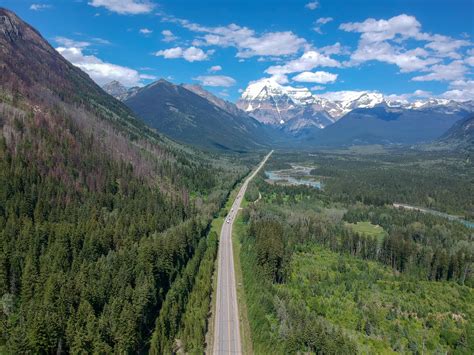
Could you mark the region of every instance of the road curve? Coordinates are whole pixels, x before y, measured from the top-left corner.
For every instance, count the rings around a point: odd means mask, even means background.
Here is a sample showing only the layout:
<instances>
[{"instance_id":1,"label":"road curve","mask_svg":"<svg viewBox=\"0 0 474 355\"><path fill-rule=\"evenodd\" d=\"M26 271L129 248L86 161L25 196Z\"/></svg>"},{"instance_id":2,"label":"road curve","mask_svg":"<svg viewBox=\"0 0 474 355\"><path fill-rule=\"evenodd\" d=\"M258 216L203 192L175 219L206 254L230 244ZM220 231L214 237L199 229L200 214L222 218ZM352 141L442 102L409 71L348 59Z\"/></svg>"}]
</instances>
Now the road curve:
<instances>
[{"instance_id":1,"label":"road curve","mask_svg":"<svg viewBox=\"0 0 474 355\"><path fill-rule=\"evenodd\" d=\"M262 161L257 168L245 181L240 189L228 215L226 216L221 230L218 257L218 269L215 317L213 354L242 354L241 340L240 335L238 306L237 297L232 242L232 228L234 220L238 212L248 184L255 176L263 166L273 152L273 149Z\"/></svg>"}]
</instances>

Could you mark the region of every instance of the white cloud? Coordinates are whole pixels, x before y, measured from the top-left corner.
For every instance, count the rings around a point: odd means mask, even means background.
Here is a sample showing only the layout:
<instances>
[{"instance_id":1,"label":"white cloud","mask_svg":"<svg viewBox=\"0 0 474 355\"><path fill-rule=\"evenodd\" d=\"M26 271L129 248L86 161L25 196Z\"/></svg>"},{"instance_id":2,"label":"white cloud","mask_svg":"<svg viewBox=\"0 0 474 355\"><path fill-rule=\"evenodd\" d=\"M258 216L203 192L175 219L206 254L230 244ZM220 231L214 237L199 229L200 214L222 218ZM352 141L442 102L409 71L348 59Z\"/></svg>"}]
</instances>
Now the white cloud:
<instances>
[{"instance_id":1,"label":"white cloud","mask_svg":"<svg viewBox=\"0 0 474 355\"><path fill-rule=\"evenodd\" d=\"M474 80L457 80L452 82L449 86L450 90L447 91L442 94L441 97L454 100L461 101L474 100Z\"/></svg>"},{"instance_id":2,"label":"white cloud","mask_svg":"<svg viewBox=\"0 0 474 355\"><path fill-rule=\"evenodd\" d=\"M172 59L181 58L183 55L183 49L180 47L173 47L175 48L171 48L164 50L157 51L155 54L155 56L162 56L167 59Z\"/></svg>"},{"instance_id":3,"label":"white cloud","mask_svg":"<svg viewBox=\"0 0 474 355\"><path fill-rule=\"evenodd\" d=\"M135 70L127 67L105 62L93 55L85 55L83 52L83 48L73 47L58 47L56 49L60 54L74 65L87 73L94 81L100 85L103 85L113 80L117 80L127 87L141 85L141 79L155 79L155 77L150 75L142 74Z\"/></svg>"},{"instance_id":4,"label":"white cloud","mask_svg":"<svg viewBox=\"0 0 474 355\"><path fill-rule=\"evenodd\" d=\"M236 82L232 77L220 75L210 75L206 76L199 76L192 79L199 81L201 85L205 86L220 87L229 87L235 85Z\"/></svg>"},{"instance_id":5,"label":"white cloud","mask_svg":"<svg viewBox=\"0 0 474 355\"><path fill-rule=\"evenodd\" d=\"M345 55L350 54L350 51L348 47L343 46L338 42L334 43L336 44L326 46L319 48L318 49L319 52L328 56L333 55Z\"/></svg>"},{"instance_id":6,"label":"white cloud","mask_svg":"<svg viewBox=\"0 0 474 355\"><path fill-rule=\"evenodd\" d=\"M451 81L458 80L462 79L468 70L461 60L457 60L447 64L440 64L434 65L429 68L429 73L425 75L417 76L411 79L414 81Z\"/></svg>"},{"instance_id":7,"label":"white cloud","mask_svg":"<svg viewBox=\"0 0 474 355\"><path fill-rule=\"evenodd\" d=\"M65 37L60 36L56 36L55 38L54 36L54 41L58 44L64 47L70 47L85 48L91 46L95 44L104 45L109 45L112 43L111 42L105 39L99 38L97 37L89 38L88 41L81 41L72 39Z\"/></svg>"},{"instance_id":8,"label":"white cloud","mask_svg":"<svg viewBox=\"0 0 474 355\"><path fill-rule=\"evenodd\" d=\"M174 35L172 31L168 30L164 30L160 33L163 35L163 42L171 42L177 39L178 37Z\"/></svg>"},{"instance_id":9,"label":"white cloud","mask_svg":"<svg viewBox=\"0 0 474 355\"><path fill-rule=\"evenodd\" d=\"M297 36L292 31L274 32L269 32L259 36L252 29L234 24L230 24L226 26L210 27L204 26L182 19L162 14L162 19L167 22L176 23L193 32L200 33L203 35L193 41L193 45L205 46L232 47L237 48L237 58L249 58L255 56L283 56L297 53L302 48L308 45L306 40Z\"/></svg>"},{"instance_id":10,"label":"white cloud","mask_svg":"<svg viewBox=\"0 0 474 355\"><path fill-rule=\"evenodd\" d=\"M377 20L370 18L363 22L347 23L341 24L339 28L348 32L357 32L362 33L361 39L372 42L378 42L393 39L398 36L407 38L411 37L420 38L424 37L420 32L421 24L417 21L415 17L402 14L397 16L393 17L388 20Z\"/></svg>"},{"instance_id":11,"label":"white cloud","mask_svg":"<svg viewBox=\"0 0 474 355\"><path fill-rule=\"evenodd\" d=\"M54 38L55 42L64 47L70 47L83 48L87 47L91 45L91 43L86 41L78 41L68 38L60 36L58 36Z\"/></svg>"},{"instance_id":12,"label":"white cloud","mask_svg":"<svg viewBox=\"0 0 474 355\"><path fill-rule=\"evenodd\" d=\"M269 85L274 86L277 84L281 85L285 85L289 83L288 77L285 75L279 74L275 74L277 75L273 75L270 77L265 77L255 80L249 82L248 85L259 83L264 85L271 84Z\"/></svg>"},{"instance_id":13,"label":"white cloud","mask_svg":"<svg viewBox=\"0 0 474 355\"><path fill-rule=\"evenodd\" d=\"M325 24L326 24L330 22L334 20L333 19L332 17L322 17L318 19L317 19L315 23L314 31L320 34L322 34L322 32L321 27Z\"/></svg>"},{"instance_id":14,"label":"white cloud","mask_svg":"<svg viewBox=\"0 0 474 355\"><path fill-rule=\"evenodd\" d=\"M285 74L298 72L307 71L311 70L317 67L340 67L340 63L337 61L327 56L316 51L308 51L299 58L290 61L283 65L279 65L271 66L264 71L269 74Z\"/></svg>"},{"instance_id":15,"label":"white cloud","mask_svg":"<svg viewBox=\"0 0 474 355\"><path fill-rule=\"evenodd\" d=\"M325 89L325 87L320 85L316 85L310 88L312 89L310 90L315 91L320 91Z\"/></svg>"},{"instance_id":16,"label":"white cloud","mask_svg":"<svg viewBox=\"0 0 474 355\"><path fill-rule=\"evenodd\" d=\"M445 58L461 59L460 49L471 44L466 40L458 40L450 37L437 34L430 34L421 32L421 24L416 18L405 14L401 14L386 20L377 20L370 18L360 23L345 23L340 25L340 29L345 31L361 33L357 50L352 53L349 65L357 65L367 61L375 60L397 65L401 72L412 72L416 71L431 72L430 74L416 76L413 80L417 81L440 80L454 80L467 73L461 64L448 64L444 63ZM413 45L413 41L407 42L409 40L428 42L422 47L407 48L408 44ZM454 70L451 74L447 73L448 66Z\"/></svg>"},{"instance_id":17,"label":"white cloud","mask_svg":"<svg viewBox=\"0 0 474 355\"><path fill-rule=\"evenodd\" d=\"M310 10L314 10L318 8L319 6L319 2L317 1L312 1L314 2L310 2L305 5L305 9L306 8Z\"/></svg>"},{"instance_id":18,"label":"white cloud","mask_svg":"<svg viewBox=\"0 0 474 355\"><path fill-rule=\"evenodd\" d=\"M434 50L436 54L443 57L447 57L455 59L460 59L461 55L458 53L456 51L463 47L468 46L472 43L466 40L457 40L447 36L439 35L432 36L432 41L425 45L425 47Z\"/></svg>"},{"instance_id":19,"label":"white cloud","mask_svg":"<svg viewBox=\"0 0 474 355\"><path fill-rule=\"evenodd\" d=\"M141 74L139 75L140 79L149 80L155 80L158 78L154 75L148 74Z\"/></svg>"},{"instance_id":20,"label":"white cloud","mask_svg":"<svg viewBox=\"0 0 474 355\"><path fill-rule=\"evenodd\" d=\"M286 75L284 74L275 74L271 76L270 80L272 80L279 84L284 85L289 83L289 81Z\"/></svg>"},{"instance_id":21,"label":"white cloud","mask_svg":"<svg viewBox=\"0 0 474 355\"><path fill-rule=\"evenodd\" d=\"M94 7L104 7L110 11L115 12L121 14L137 14L150 13L156 5L148 1L144 0L91 0L88 4Z\"/></svg>"},{"instance_id":22,"label":"white cloud","mask_svg":"<svg viewBox=\"0 0 474 355\"><path fill-rule=\"evenodd\" d=\"M399 48L393 46L387 42L372 42L362 41L355 52L351 56L350 64L355 65L368 61L374 60L397 65L400 69L401 72L410 72L424 70L429 66L440 62L440 58L427 57L428 53L423 48L417 48L410 50L406 50Z\"/></svg>"},{"instance_id":23,"label":"white cloud","mask_svg":"<svg viewBox=\"0 0 474 355\"><path fill-rule=\"evenodd\" d=\"M91 42L92 41L98 44L105 45L109 45L112 43L108 40L96 37L93 38L91 38Z\"/></svg>"},{"instance_id":24,"label":"white cloud","mask_svg":"<svg viewBox=\"0 0 474 355\"><path fill-rule=\"evenodd\" d=\"M35 11L39 11L47 9L52 8L52 6L48 4L33 4L28 8L31 10Z\"/></svg>"},{"instance_id":25,"label":"white cloud","mask_svg":"<svg viewBox=\"0 0 474 355\"><path fill-rule=\"evenodd\" d=\"M215 66L211 66L208 70L208 72L215 72L223 70L221 69L223 68L219 65L213 65Z\"/></svg>"},{"instance_id":26,"label":"white cloud","mask_svg":"<svg viewBox=\"0 0 474 355\"><path fill-rule=\"evenodd\" d=\"M301 82L314 83L323 84L332 83L337 80L338 75L336 74L331 73L323 71L311 72L307 71L299 74L292 78L293 81Z\"/></svg>"},{"instance_id":27,"label":"white cloud","mask_svg":"<svg viewBox=\"0 0 474 355\"><path fill-rule=\"evenodd\" d=\"M239 44L241 48L236 57L247 58L254 56L279 56L293 54L297 52L306 42L304 39L298 37L290 31L280 32L267 33L260 37L249 37Z\"/></svg>"},{"instance_id":28,"label":"white cloud","mask_svg":"<svg viewBox=\"0 0 474 355\"><path fill-rule=\"evenodd\" d=\"M140 33L144 35L151 35L149 34L153 33L153 31L147 28L142 28L139 30L139 34Z\"/></svg>"},{"instance_id":29,"label":"white cloud","mask_svg":"<svg viewBox=\"0 0 474 355\"><path fill-rule=\"evenodd\" d=\"M355 65L368 61L375 60L397 65L402 72L409 72L426 69L428 66L439 62L441 60L434 58L427 58L429 54L426 50L419 48L408 50L400 46L392 45L388 40L393 40L399 42L409 38L414 38L418 40L426 40L431 37L420 32L421 24L417 21L415 17L403 14L398 16L393 17L388 20L376 20L371 18L359 23L345 23L340 25L340 29L350 32L357 32L361 34L357 50L351 56L350 64Z\"/></svg>"},{"instance_id":30,"label":"white cloud","mask_svg":"<svg viewBox=\"0 0 474 355\"><path fill-rule=\"evenodd\" d=\"M181 47L176 47L158 51L155 54L155 56L161 56L167 59L171 59L182 58L189 62L199 61L203 61L208 59L213 52L212 50L205 52L202 49L192 46L191 47L184 49Z\"/></svg>"},{"instance_id":31,"label":"white cloud","mask_svg":"<svg viewBox=\"0 0 474 355\"><path fill-rule=\"evenodd\" d=\"M334 20L333 19L332 17L321 17L316 20L316 24L326 24Z\"/></svg>"}]
</instances>

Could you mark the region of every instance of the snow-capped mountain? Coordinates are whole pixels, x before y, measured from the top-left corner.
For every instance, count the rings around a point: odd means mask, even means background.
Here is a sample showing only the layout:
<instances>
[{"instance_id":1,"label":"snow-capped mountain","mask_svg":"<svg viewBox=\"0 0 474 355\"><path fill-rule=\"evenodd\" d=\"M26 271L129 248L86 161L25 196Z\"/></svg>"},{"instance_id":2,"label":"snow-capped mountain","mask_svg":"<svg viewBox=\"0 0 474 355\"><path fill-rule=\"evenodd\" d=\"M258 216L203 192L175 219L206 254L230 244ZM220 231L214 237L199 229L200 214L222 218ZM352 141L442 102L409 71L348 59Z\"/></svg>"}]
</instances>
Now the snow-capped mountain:
<instances>
[{"instance_id":1,"label":"snow-capped mountain","mask_svg":"<svg viewBox=\"0 0 474 355\"><path fill-rule=\"evenodd\" d=\"M297 88L281 85L271 79L267 79L250 84L243 93L241 99L236 103L238 107L254 117L261 122L266 124L283 126L288 122L294 120L299 120L299 124L292 123L292 127L314 127L323 128L334 122L333 118L329 112L333 107L328 101L322 98L315 98L311 92L306 88Z\"/></svg>"},{"instance_id":2,"label":"snow-capped mountain","mask_svg":"<svg viewBox=\"0 0 474 355\"><path fill-rule=\"evenodd\" d=\"M437 98L409 102L405 100L396 100L384 97L382 93L362 91L341 91L323 94L318 96L313 94L306 88L298 88L282 85L271 79L263 79L250 84L242 94L237 106L263 123L287 128L292 126L292 132L309 127L325 128L353 110L358 109L369 109L378 106L422 111L433 110L438 113L453 114L461 111L474 112L474 101L462 102Z\"/></svg>"}]
</instances>

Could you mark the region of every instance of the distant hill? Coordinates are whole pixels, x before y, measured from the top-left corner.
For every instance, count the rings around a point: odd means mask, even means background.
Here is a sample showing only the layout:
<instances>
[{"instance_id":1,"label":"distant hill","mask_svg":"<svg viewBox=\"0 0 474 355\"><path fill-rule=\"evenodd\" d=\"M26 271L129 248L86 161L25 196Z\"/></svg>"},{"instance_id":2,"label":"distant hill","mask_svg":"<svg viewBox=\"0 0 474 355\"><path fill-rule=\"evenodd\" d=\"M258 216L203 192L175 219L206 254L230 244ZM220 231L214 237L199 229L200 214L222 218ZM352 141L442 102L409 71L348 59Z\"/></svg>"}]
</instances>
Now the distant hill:
<instances>
[{"instance_id":1,"label":"distant hill","mask_svg":"<svg viewBox=\"0 0 474 355\"><path fill-rule=\"evenodd\" d=\"M180 85L175 85L162 79L140 89L123 102L130 108L150 126L179 141L209 149L217 149L233 151L245 151L265 148L271 145L273 133L256 120L238 109L232 104L217 98L207 92L203 93L203 88L197 95L195 87L189 89Z\"/></svg>"},{"instance_id":2,"label":"distant hill","mask_svg":"<svg viewBox=\"0 0 474 355\"><path fill-rule=\"evenodd\" d=\"M372 108L355 109L330 126L308 138L307 143L311 145L333 146L379 144L410 144L433 141L445 132L456 122L470 113L462 110L448 113L443 110L433 109L418 110L388 107L383 104Z\"/></svg>"}]
</instances>

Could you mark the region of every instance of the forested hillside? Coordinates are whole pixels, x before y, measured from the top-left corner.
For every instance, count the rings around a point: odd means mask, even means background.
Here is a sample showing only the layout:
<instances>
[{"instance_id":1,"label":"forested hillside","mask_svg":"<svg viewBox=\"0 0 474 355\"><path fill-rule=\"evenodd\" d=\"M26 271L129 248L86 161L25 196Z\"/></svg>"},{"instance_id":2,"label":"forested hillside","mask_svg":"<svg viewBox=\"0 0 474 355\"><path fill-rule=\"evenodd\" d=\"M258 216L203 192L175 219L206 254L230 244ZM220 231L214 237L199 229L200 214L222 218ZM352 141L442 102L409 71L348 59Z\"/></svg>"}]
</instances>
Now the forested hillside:
<instances>
[{"instance_id":1,"label":"forested hillside","mask_svg":"<svg viewBox=\"0 0 474 355\"><path fill-rule=\"evenodd\" d=\"M162 312L169 290L174 288L176 279L199 277L209 267L200 263L215 254L215 237L207 241L208 225L236 180L247 171L244 166L204 154L179 145L149 129L131 113L127 107L104 92L85 74L62 58L36 31L8 10L0 9L0 292L0 353L135 353L148 350L156 320L163 317L178 330L197 320L189 316L193 309L183 306L179 311L183 317ZM187 341L204 345L203 335L186 336ZM189 282L183 296L185 306L195 282Z\"/></svg>"}]
</instances>

